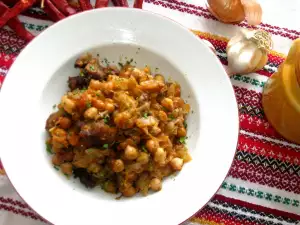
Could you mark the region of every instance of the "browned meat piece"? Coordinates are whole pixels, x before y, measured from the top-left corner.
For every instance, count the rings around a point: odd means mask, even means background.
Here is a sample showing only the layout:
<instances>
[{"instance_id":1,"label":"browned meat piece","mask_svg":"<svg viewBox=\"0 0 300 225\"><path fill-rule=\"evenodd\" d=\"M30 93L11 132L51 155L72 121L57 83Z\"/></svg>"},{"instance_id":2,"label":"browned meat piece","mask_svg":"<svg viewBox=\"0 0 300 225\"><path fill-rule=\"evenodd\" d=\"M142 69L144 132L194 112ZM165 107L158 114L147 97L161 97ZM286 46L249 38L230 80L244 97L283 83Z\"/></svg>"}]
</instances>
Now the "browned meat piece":
<instances>
[{"instance_id":1,"label":"browned meat piece","mask_svg":"<svg viewBox=\"0 0 300 225\"><path fill-rule=\"evenodd\" d=\"M92 55L88 53L86 53L82 55L75 61L75 67L78 68L84 68L92 58Z\"/></svg>"},{"instance_id":2,"label":"browned meat piece","mask_svg":"<svg viewBox=\"0 0 300 225\"><path fill-rule=\"evenodd\" d=\"M68 82L69 87L71 91L75 90L76 89L80 89L87 88L91 79L91 77L87 75L88 76L84 75L86 76L81 76L69 77Z\"/></svg>"},{"instance_id":3,"label":"browned meat piece","mask_svg":"<svg viewBox=\"0 0 300 225\"><path fill-rule=\"evenodd\" d=\"M107 75L106 74L103 70L103 69L100 65L98 59L94 58L92 59L91 59L85 67L86 72L90 75L91 75L92 78L97 80L101 80L105 79Z\"/></svg>"},{"instance_id":4,"label":"browned meat piece","mask_svg":"<svg viewBox=\"0 0 300 225\"><path fill-rule=\"evenodd\" d=\"M45 128L48 130L54 127L59 118L60 117L64 115L64 111L62 110L60 110L56 112L51 114L48 118L46 122L46 124Z\"/></svg>"},{"instance_id":5,"label":"browned meat piece","mask_svg":"<svg viewBox=\"0 0 300 225\"><path fill-rule=\"evenodd\" d=\"M111 127L106 124L105 124L103 120L100 121L87 124L86 124L82 127L80 132L80 136L84 138L88 138L91 137L95 142L98 141L101 143L112 143L115 139L117 131L118 130L114 127Z\"/></svg>"}]
</instances>

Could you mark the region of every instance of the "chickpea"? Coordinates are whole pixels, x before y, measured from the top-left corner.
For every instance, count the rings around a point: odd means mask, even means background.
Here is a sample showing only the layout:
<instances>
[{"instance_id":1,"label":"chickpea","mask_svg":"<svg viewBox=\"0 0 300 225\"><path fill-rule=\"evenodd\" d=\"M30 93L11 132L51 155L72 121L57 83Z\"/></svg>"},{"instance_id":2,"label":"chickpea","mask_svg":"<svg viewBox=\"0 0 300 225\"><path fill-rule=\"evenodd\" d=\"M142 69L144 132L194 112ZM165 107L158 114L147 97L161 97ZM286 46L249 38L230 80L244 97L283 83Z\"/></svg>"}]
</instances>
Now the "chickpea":
<instances>
[{"instance_id":1,"label":"chickpea","mask_svg":"<svg viewBox=\"0 0 300 225\"><path fill-rule=\"evenodd\" d=\"M84 117L87 119L95 119L98 113L98 112L97 108L93 107L89 108L84 112Z\"/></svg>"},{"instance_id":2,"label":"chickpea","mask_svg":"<svg viewBox=\"0 0 300 225\"><path fill-rule=\"evenodd\" d=\"M146 143L146 147L149 152L154 153L157 149L159 146L159 144L157 140L149 139Z\"/></svg>"},{"instance_id":3,"label":"chickpea","mask_svg":"<svg viewBox=\"0 0 300 225\"><path fill-rule=\"evenodd\" d=\"M179 170L178 171L182 169L183 165L183 159L176 157L177 158L173 158L170 162L171 167L175 170Z\"/></svg>"},{"instance_id":4,"label":"chickpea","mask_svg":"<svg viewBox=\"0 0 300 225\"><path fill-rule=\"evenodd\" d=\"M161 102L162 107L163 106L170 111L173 111L174 107L172 99L168 98L164 98Z\"/></svg>"},{"instance_id":5,"label":"chickpea","mask_svg":"<svg viewBox=\"0 0 300 225\"><path fill-rule=\"evenodd\" d=\"M104 190L107 192L112 193L116 193L117 187L116 189L116 184L114 182L110 181L106 181L104 184Z\"/></svg>"},{"instance_id":6,"label":"chickpea","mask_svg":"<svg viewBox=\"0 0 300 225\"><path fill-rule=\"evenodd\" d=\"M93 99L92 102L92 106L96 108L101 111L105 110L105 103L101 100Z\"/></svg>"},{"instance_id":7,"label":"chickpea","mask_svg":"<svg viewBox=\"0 0 300 225\"><path fill-rule=\"evenodd\" d=\"M98 173L100 171L101 167L96 163L92 163L88 166L87 170L92 173Z\"/></svg>"},{"instance_id":8,"label":"chickpea","mask_svg":"<svg viewBox=\"0 0 300 225\"><path fill-rule=\"evenodd\" d=\"M183 127L179 127L177 130L177 136L180 137L185 137L187 134L186 129Z\"/></svg>"},{"instance_id":9,"label":"chickpea","mask_svg":"<svg viewBox=\"0 0 300 225\"><path fill-rule=\"evenodd\" d=\"M137 162L138 162L142 164L147 164L149 161L149 155L147 153L143 152L141 153L140 154L138 158L137 157Z\"/></svg>"},{"instance_id":10,"label":"chickpea","mask_svg":"<svg viewBox=\"0 0 300 225\"><path fill-rule=\"evenodd\" d=\"M69 118L65 117L60 117L58 121L59 126L63 129L67 129L71 127L72 123L72 122Z\"/></svg>"},{"instance_id":11,"label":"chickpea","mask_svg":"<svg viewBox=\"0 0 300 225\"><path fill-rule=\"evenodd\" d=\"M114 83L111 81L107 81L109 82L104 83L103 89L109 91L113 90L114 87Z\"/></svg>"},{"instance_id":12,"label":"chickpea","mask_svg":"<svg viewBox=\"0 0 300 225\"><path fill-rule=\"evenodd\" d=\"M155 75L154 79L163 83L165 83L165 80L163 76L159 74Z\"/></svg>"},{"instance_id":13,"label":"chickpea","mask_svg":"<svg viewBox=\"0 0 300 225\"><path fill-rule=\"evenodd\" d=\"M142 75L142 71L136 68L134 68L131 73L131 75L132 75L137 79Z\"/></svg>"},{"instance_id":14,"label":"chickpea","mask_svg":"<svg viewBox=\"0 0 300 225\"><path fill-rule=\"evenodd\" d=\"M93 80L93 78L90 82L89 86L91 89L98 90L102 89L103 85L100 81L97 80Z\"/></svg>"},{"instance_id":15,"label":"chickpea","mask_svg":"<svg viewBox=\"0 0 300 225\"><path fill-rule=\"evenodd\" d=\"M52 163L55 165L59 165L63 163L63 159L61 158L59 154L54 154L52 157Z\"/></svg>"},{"instance_id":16,"label":"chickpea","mask_svg":"<svg viewBox=\"0 0 300 225\"><path fill-rule=\"evenodd\" d=\"M106 102L105 105L105 109L110 113L112 113L115 109L115 107L113 103Z\"/></svg>"},{"instance_id":17,"label":"chickpea","mask_svg":"<svg viewBox=\"0 0 300 225\"><path fill-rule=\"evenodd\" d=\"M135 147L128 145L127 146L125 149L125 158L129 160L134 160L138 157L139 153L138 155L138 151Z\"/></svg>"},{"instance_id":18,"label":"chickpea","mask_svg":"<svg viewBox=\"0 0 300 225\"><path fill-rule=\"evenodd\" d=\"M167 114L163 111L159 111L158 116L160 120L164 122L168 120L168 118Z\"/></svg>"},{"instance_id":19,"label":"chickpea","mask_svg":"<svg viewBox=\"0 0 300 225\"><path fill-rule=\"evenodd\" d=\"M154 161L159 163L161 164L165 163L166 157L166 153L163 148L158 148L155 153L154 156Z\"/></svg>"},{"instance_id":20,"label":"chickpea","mask_svg":"<svg viewBox=\"0 0 300 225\"><path fill-rule=\"evenodd\" d=\"M66 96L63 96L61 100L61 103L65 111L69 113L70 114L72 114L76 107L76 105L74 101L70 99Z\"/></svg>"},{"instance_id":21,"label":"chickpea","mask_svg":"<svg viewBox=\"0 0 300 225\"><path fill-rule=\"evenodd\" d=\"M112 166L112 170L117 173L123 171L124 169L124 164L122 160L120 159L118 159L114 161Z\"/></svg>"},{"instance_id":22,"label":"chickpea","mask_svg":"<svg viewBox=\"0 0 300 225\"><path fill-rule=\"evenodd\" d=\"M160 191L162 189L162 185L161 180L157 178L153 178L150 183L150 188L154 191Z\"/></svg>"},{"instance_id":23,"label":"chickpea","mask_svg":"<svg viewBox=\"0 0 300 225\"><path fill-rule=\"evenodd\" d=\"M127 197L131 197L131 196L135 195L136 191L137 190L133 187L131 186L123 190L122 191L123 196Z\"/></svg>"},{"instance_id":24,"label":"chickpea","mask_svg":"<svg viewBox=\"0 0 300 225\"><path fill-rule=\"evenodd\" d=\"M148 74L150 74L151 73L150 68L151 67L145 66L144 68L144 72Z\"/></svg>"},{"instance_id":25,"label":"chickpea","mask_svg":"<svg viewBox=\"0 0 300 225\"><path fill-rule=\"evenodd\" d=\"M72 164L70 163L64 163L59 167L61 167L61 171L65 174L68 175L72 175Z\"/></svg>"}]
</instances>

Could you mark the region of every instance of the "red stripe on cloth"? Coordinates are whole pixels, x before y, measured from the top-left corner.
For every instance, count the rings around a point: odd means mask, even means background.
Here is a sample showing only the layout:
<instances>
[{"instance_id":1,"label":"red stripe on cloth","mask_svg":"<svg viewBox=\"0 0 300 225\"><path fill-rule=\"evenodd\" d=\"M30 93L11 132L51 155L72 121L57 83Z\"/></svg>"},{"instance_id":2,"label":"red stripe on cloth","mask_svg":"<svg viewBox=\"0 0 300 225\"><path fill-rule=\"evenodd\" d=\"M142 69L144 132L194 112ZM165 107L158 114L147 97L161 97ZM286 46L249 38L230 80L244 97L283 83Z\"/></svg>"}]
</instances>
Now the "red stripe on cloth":
<instances>
[{"instance_id":1,"label":"red stripe on cloth","mask_svg":"<svg viewBox=\"0 0 300 225\"><path fill-rule=\"evenodd\" d=\"M285 140L281 135L276 132L276 131L267 120L266 118L260 118L257 116L251 115L244 113L240 113L239 117L240 125L241 129L243 129L253 133L262 135L266 136L280 140Z\"/></svg>"},{"instance_id":2,"label":"red stripe on cloth","mask_svg":"<svg viewBox=\"0 0 300 225\"><path fill-rule=\"evenodd\" d=\"M187 8L180 4L175 4L167 3L166 1L152 0L145 0L145 2L154 4L155 5L159 5L165 8L169 8L178 11L201 17L212 20L217 20L216 18L209 13L201 11L198 11L193 9ZM293 34L287 33L278 30L276 31L271 30L273 29L265 28L261 28L264 30L272 34L284 37L289 39L294 40L298 38L298 36ZM252 28L253 30L253 26L251 26L245 23L239 23L241 24L236 24L237 26L247 28Z\"/></svg>"},{"instance_id":3,"label":"red stripe on cloth","mask_svg":"<svg viewBox=\"0 0 300 225\"><path fill-rule=\"evenodd\" d=\"M25 217L29 219L39 220L39 221L47 223L46 222L46 221L38 215L32 212L25 211L21 209L16 208L12 206L8 206L4 204L0 204L0 210L6 211L12 213Z\"/></svg>"},{"instance_id":4,"label":"red stripe on cloth","mask_svg":"<svg viewBox=\"0 0 300 225\"><path fill-rule=\"evenodd\" d=\"M254 140L249 137L242 134L239 135L238 147L237 147L239 151L241 151L251 153L269 158L281 160L282 162L286 162L290 163L294 165L300 165L300 152L296 152L287 148L285 148L268 143L265 143L258 140Z\"/></svg>"},{"instance_id":5,"label":"red stripe on cloth","mask_svg":"<svg viewBox=\"0 0 300 225\"><path fill-rule=\"evenodd\" d=\"M299 220L300 222L300 215L295 214L278 210L269 208L263 206L257 205L243 201L237 199L225 197L225 196L216 194L218 195L215 195L214 199L225 202L228 202L234 205L236 205L257 211L258 212L262 212L266 214L270 214L278 217L289 218L295 220Z\"/></svg>"},{"instance_id":6,"label":"red stripe on cloth","mask_svg":"<svg viewBox=\"0 0 300 225\"><path fill-rule=\"evenodd\" d=\"M14 206L16 206L32 211L32 209L26 204L20 201L9 198L6 198L1 196L0 198L0 202L3 203L10 204Z\"/></svg>"},{"instance_id":7,"label":"red stripe on cloth","mask_svg":"<svg viewBox=\"0 0 300 225\"><path fill-rule=\"evenodd\" d=\"M233 86L235 93L235 94L237 101L238 104L249 105L250 105L253 107L257 108L262 111L262 103L261 105L262 94L252 90L249 90L245 88L234 86Z\"/></svg>"},{"instance_id":8,"label":"red stripe on cloth","mask_svg":"<svg viewBox=\"0 0 300 225\"><path fill-rule=\"evenodd\" d=\"M263 185L265 185L279 189L295 193L300 195L300 177L296 174L289 174L289 172L282 172L278 170L274 172L272 168L264 168L264 166L260 164L255 165L251 163L252 164L245 162L239 161L235 159L230 170L229 175L235 178L242 179L242 180Z\"/></svg>"}]
</instances>

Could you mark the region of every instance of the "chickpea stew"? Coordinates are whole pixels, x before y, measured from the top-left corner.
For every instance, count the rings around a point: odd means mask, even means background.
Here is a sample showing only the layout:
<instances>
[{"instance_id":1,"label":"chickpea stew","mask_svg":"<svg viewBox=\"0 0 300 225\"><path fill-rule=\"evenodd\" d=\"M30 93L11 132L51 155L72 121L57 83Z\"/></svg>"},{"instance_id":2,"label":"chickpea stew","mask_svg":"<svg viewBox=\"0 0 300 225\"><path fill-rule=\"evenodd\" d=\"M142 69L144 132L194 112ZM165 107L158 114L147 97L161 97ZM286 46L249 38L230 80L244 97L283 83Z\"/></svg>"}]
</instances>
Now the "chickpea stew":
<instances>
[{"instance_id":1,"label":"chickpea stew","mask_svg":"<svg viewBox=\"0 0 300 225\"><path fill-rule=\"evenodd\" d=\"M60 102L57 106L58 110L50 115L46 122L46 129L50 135L46 142L48 152L52 153L52 162L54 166L68 176L72 175L88 188L99 186L107 192L114 193L119 193L123 196L130 197L139 192L146 196L149 190L158 191L162 189L162 179L182 169L184 163L189 162L191 158L185 145L185 141L187 133L186 118L191 108L181 97L181 89L179 84L174 82L166 82L164 77L159 74L151 74L150 67L139 69L133 66L129 62L119 67L110 65L104 66L100 64L98 58L86 52L75 61L75 67L79 69L79 76L69 77L68 83L70 90L62 97Z\"/></svg>"}]
</instances>

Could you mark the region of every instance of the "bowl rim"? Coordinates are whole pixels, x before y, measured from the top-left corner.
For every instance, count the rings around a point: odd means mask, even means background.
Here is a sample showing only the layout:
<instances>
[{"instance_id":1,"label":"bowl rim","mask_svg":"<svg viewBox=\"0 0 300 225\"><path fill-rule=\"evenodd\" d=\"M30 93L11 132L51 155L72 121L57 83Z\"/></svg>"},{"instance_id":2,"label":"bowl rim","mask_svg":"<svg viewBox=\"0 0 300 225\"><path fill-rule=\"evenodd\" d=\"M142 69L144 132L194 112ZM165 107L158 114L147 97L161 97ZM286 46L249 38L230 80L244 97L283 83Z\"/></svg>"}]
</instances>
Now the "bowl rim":
<instances>
[{"instance_id":1,"label":"bowl rim","mask_svg":"<svg viewBox=\"0 0 300 225\"><path fill-rule=\"evenodd\" d=\"M203 43L208 50L210 48L206 44L189 29L178 22L164 15L148 10L144 10L132 8L115 7L111 8L104 8L81 12L70 16L63 20L57 22L52 25L44 31L37 36L36 38L26 45L22 52L19 55L28 50L32 44L36 42L35 40L43 38L43 36L47 30L51 29L54 27L60 26L60 24L65 23L75 17L84 16L85 14L96 13L95 11L113 11L118 10L137 11L141 12L142 11L149 14L166 19L181 27L184 30L190 33L197 38L199 42ZM235 149L232 160L225 177L220 184L218 189L215 192L213 196L211 196L209 201L205 204L196 212L184 221L179 224L182 224L191 218L206 206L214 197L217 193L222 185L223 181L225 180L229 173L234 160L235 155L237 151L237 147L239 139L239 134L240 128L239 117L240 113L238 109L237 99L235 94L233 100L235 103L237 115L236 119L237 121L237 131L236 140ZM15 191L16 191L23 201L27 203L18 191L14 185L8 173L6 173L8 179ZM27 204L34 212L42 218L49 223L52 223L46 218L45 218L40 214L33 208L28 204ZM218 58L217 62L222 68L224 73L227 75L226 70ZM229 77L226 78L231 87L233 93L235 93L234 90ZM6 172L5 167L5 163L1 160L5 172ZM7 88L4 81L2 88ZM213 54L217 57L212 51L211 50L211 54ZM0 99L2 99L1 94ZM17 63L12 63L15 64ZM6 78L7 81L7 76Z\"/></svg>"}]
</instances>

